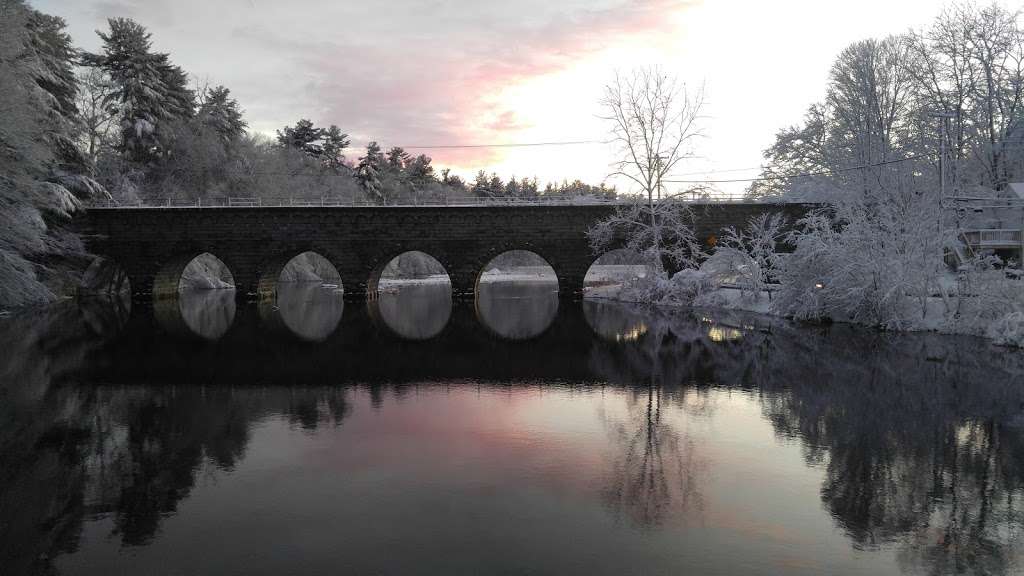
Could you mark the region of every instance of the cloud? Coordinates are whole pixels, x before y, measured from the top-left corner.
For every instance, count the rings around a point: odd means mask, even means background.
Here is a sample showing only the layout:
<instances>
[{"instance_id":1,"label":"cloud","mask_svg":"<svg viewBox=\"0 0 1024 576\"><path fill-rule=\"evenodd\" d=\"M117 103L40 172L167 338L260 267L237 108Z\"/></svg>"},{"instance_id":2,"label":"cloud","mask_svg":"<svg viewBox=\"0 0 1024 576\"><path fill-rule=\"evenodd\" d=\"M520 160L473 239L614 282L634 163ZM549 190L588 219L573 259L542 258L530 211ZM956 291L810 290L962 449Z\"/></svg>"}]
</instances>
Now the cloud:
<instances>
[{"instance_id":1,"label":"cloud","mask_svg":"<svg viewBox=\"0 0 1024 576\"><path fill-rule=\"evenodd\" d=\"M41 9L67 17L76 41L96 44L91 29L105 27L105 17L132 16L152 31L155 49L167 52L190 73L229 87L240 100L252 128L267 132L306 116L321 124L337 124L359 144L374 139L388 146L474 143L506 140L530 125L521 112L499 102L498 96L507 88L536 77L560 72L622 40L642 38L644 43L656 43L674 34L670 15L690 5L684 0L531 0L485 2L393 0L384 8L378 4L307 0L283 3L260 0L177 0L111 0L76 2L74 11L56 0L40 0ZM489 149L431 151L436 160L455 166L486 165L496 161L502 152Z\"/></svg>"}]
</instances>

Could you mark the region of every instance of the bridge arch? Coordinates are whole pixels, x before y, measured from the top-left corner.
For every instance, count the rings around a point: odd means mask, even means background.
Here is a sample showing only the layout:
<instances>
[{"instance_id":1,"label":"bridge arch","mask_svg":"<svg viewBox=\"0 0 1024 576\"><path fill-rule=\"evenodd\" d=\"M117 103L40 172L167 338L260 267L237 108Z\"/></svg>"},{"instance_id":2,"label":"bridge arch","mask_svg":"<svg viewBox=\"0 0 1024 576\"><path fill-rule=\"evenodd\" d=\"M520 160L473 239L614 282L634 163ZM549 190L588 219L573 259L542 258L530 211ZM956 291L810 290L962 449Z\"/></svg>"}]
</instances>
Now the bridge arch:
<instances>
[{"instance_id":1,"label":"bridge arch","mask_svg":"<svg viewBox=\"0 0 1024 576\"><path fill-rule=\"evenodd\" d=\"M345 287L341 275L327 251L310 248L311 249L281 252L265 260L258 272L256 282L256 294L259 301L276 300L279 283L290 282L300 283L305 282L335 285L343 291Z\"/></svg>"},{"instance_id":2,"label":"bridge arch","mask_svg":"<svg viewBox=\"0 0 1024 576\"><path fill-rule=\"evenodd\" d=\"M377 297L388 284L396 280L429 280L440 282L439 276L443 274L447 281L450 293L453 284L451 274L451 267L433 254L422 250L413 248L391 250L378 258L367 280L367 296L372 299Z\"/></svg>"},{"instance_id":3,"label":"bridge arch","mask_svg":"<svg viewBox=\"0 0 1024 576\"><path fill-rule=\"evenodd\" d=\"M561 280L556 269L549 260L534 250L517 248L500 252L490 258L481 268L476 281L474 305L478 322L491 333L504 340L528 340L541 336L554 322L559 308L559 291Z\"/></svg>"},{"instance_id":4,"label":"bridge arch","mask_svg":"<svg viewBox=\"0 0 1024 576\"><path fill-rule=\"evenodd\" d=\"M211 252L198 249L179 254L171 258L161 266L154 276L152 291L153 299L175 298L184 290L190 288L229 289L234 290L235 286L234 274L228 264Z\"/></svg>"},{"instance_id":5,"label":"bridge arch","mask_svg":"<svg viewBox=\"0 0 1024 576\"><path fill-rule=\"evenodd\" d=\"M447 267L431 254L418 250L400 251L389 258L385 257L375 267L368 282L367 306L370 317L377 326L404 340L414 341L431 339L439 335L446 329L452 315L452 280Z\"/></svg>"},{"instance_id":6,"label":"bridge arch","mask_svg":"<svg viewBox=\"0 0 1024 576\"><path fill-rule=\"evenodd\" d=\"M126 270L116 261L112 258L100 256L94 259L84 272L78 287L78 293L85 296L130 297L132 290L132 282Z\"/></svg>"},{"instance_id":7,"label":"bridge arch","mask_svg":"<svg viewBox=\"0 0 1024 576\"><path fill-rule=\"evenodd\" d=\"M493 249L488 251L474 261L475 276L473 280L473 291L475 296L479 295L483 284L502 280L502 274L511 279L510 273L522 275L521 282L532 277L532 281L553 285L554 291L558 291L562 283L558 270L551 260L535 248L531 246L512 245Z\"/></svg>"},{"instance_id":8,"label":"bridge arch","mask_svg":"<svg viewBox=\"0 0 1024 576\"><path fill-rule=\"evenodd\" d=\"M613 291L630 281L649 276L654 272L654 268L638 252L625 248L616 248L599 253L588 266L583 279L583 296L588 297L599 297L608 296Z\"/></svg>"}]
</instances>

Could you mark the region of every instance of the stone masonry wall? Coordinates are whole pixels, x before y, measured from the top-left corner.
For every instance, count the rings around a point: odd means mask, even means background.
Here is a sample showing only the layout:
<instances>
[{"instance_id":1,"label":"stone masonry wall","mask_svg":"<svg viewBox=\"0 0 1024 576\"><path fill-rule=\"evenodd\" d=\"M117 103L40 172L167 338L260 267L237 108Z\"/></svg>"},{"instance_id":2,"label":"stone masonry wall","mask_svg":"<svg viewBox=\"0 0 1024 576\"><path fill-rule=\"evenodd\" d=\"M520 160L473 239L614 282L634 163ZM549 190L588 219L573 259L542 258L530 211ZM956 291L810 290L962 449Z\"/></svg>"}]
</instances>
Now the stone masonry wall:
<instances>
[{"instance_id":1,"label":"stone masonry wall","mask_svg":"<svg viewBox=\"0 0 1024 576\"><path fill-rule=\"evenodd\" d=\"M417 250L430 254L446 267L457 296L473 295L479 273L490 259L504 251L516 249L531 250L547 260L557 273L562 294L575 295L581 293L586 272L597 256L590 251L585 234L588 228L614 210L613 205L576 206L416 207L263 207L209 208L118 208L92 209L74 222L92 254L112 259L128 273L134 295L159 297L176 292L178 279L187 262L206 251L221 259L233 273L240 295L272 295L281 268L295 255L312 250L330 260L339 271L346 295L359 296L375 290L375 279L390 260L404 251ZM721 203L693 205L697 237L705 240L727 226L741 227L752 217L767 211L786 213L792 221L804 215L811 206L792 204Z\"/></svg>"}]
</instances>

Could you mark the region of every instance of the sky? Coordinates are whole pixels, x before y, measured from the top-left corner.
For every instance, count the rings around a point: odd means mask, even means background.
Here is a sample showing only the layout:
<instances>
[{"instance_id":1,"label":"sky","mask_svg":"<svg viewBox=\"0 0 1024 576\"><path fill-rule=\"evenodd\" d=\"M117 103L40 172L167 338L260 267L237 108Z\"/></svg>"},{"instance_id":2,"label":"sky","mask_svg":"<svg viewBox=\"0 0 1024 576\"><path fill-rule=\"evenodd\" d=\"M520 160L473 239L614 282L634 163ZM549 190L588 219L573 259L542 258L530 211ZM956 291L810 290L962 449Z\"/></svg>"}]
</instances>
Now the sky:
<instances>
[{"instance_id":1,"label":"sky","mask_svg":"<svg viewBox=\"0 0 1024 576\"><path fill-rule=\"evenodd\" d=\"M599 115L603 87L618 73L654 64L683 81L693 91L703 86L706 98L698 156L676 170L680 178L742 179L756 176L765 150L779 129L799 122L806 108L823 97L829 68L836 55L851 42L925 27L946 5L937 0L435 0L344 1L305 0L33 0L35 8L66 18L75 44L92 51L100 45L94 30L105 28L106 17L132 17L152 31L154 50L170 53L173 61L204 83L226 85L242 105L251 129L267 134L305 117L320 125L338 124L354 141L348 157L356 159L367 142L375 140L385 147L400 146L432 157L435 165L469 177L481 169L506 177L537 177L541 182L579 179L596 184L606 180L616 149L606 144L611 128ZM509 148L415 149L420 146L554 142L595 141L591 144ZM718 185L725 194L742 193L744 183ZM612 179L606 182L627 190L629 184Z\"/></svg>"}]
</instances>

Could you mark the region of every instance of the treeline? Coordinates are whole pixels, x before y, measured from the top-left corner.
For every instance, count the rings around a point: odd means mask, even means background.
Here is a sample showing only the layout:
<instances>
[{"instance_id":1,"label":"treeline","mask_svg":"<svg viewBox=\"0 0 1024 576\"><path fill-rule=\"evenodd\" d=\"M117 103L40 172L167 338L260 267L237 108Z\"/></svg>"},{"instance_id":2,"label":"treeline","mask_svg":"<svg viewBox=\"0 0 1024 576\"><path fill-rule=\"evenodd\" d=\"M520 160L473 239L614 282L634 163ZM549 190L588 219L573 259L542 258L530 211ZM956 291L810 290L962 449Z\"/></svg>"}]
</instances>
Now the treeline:
<instances>
[{"instance_id":1,"label":"treeline","mask_svg":"<svg viewBox=\"0 0 1024 576\"><path fill-rule=\"evenodd\" d=\"M273 138L249 131L241 106L226 86L200 85L167 54L154 51L150 33L141 24L125 18L110 18L107 29L98 33L103 44L95 54L76 49L61 18L40 13L23 0L0 0L0 245L0 309L50 300L75 282L74 274L89 262L79 240L61 225L77 210L92 203L141 204L189 203L255 197L272 201L403 203L438 201L447 198L536 198L540 196L614 196L614 189L574 181L538 189L537 180L502 179L482 172L470 183L446 170L436 171L430 157L370 143L364 154L349 158L350 138L339 126L318 126L306 118L280 129Z\"/></svg>"},{"instance_id":2,"label":"treeline","mask_svg":"<svg viewBox=\"0 0 1024 576\"><path fill-rule=\"evenodd\" d=\"M400 147L385 148L370 141L363 155L349 159L350 137L336 125L318 126L307 118L279 129L274 139L248 132L240 105L227 87L189 85L187 73L171 62L168 54L152 52L150 34L140 24L125 18L109 19L109 31L99 33L104 45L98 54L82 54L80 99L87 104L84 122L88 129L83 142L95 166L97 180L105 186L114 202L160 204L233 197L256 197L270 201L355 201L379 204L431 202L455 197L536 198L540 195L614 195L614 191L603 186L593 187L579 182L551 185L538 192L536 180L501 180L498 176L481 173L472 185L445 169L438 174L429 155L413 155Z\"/></svg>"},{"instance_id":3,"label":"treeline","mask_svg":"<svg viewBox=\"0 0 1024 576\"><path fill-rule=\"evenodd\" d=\"M764 152L767 167L759 180L748 189L754 197L779 196L815 197L829 191L876 191L911 186L939 189L939 156L944 154L946 189L991 196L1024 177L1024 36L1019 13L994 4L983 6L963 2L946 8L926 30L857 42L844 49L830 70L825 100L810 106L802 122L779 132L773 145ZM817 176L794 177L810 173Z\"/></svg>"}]
</instances>

